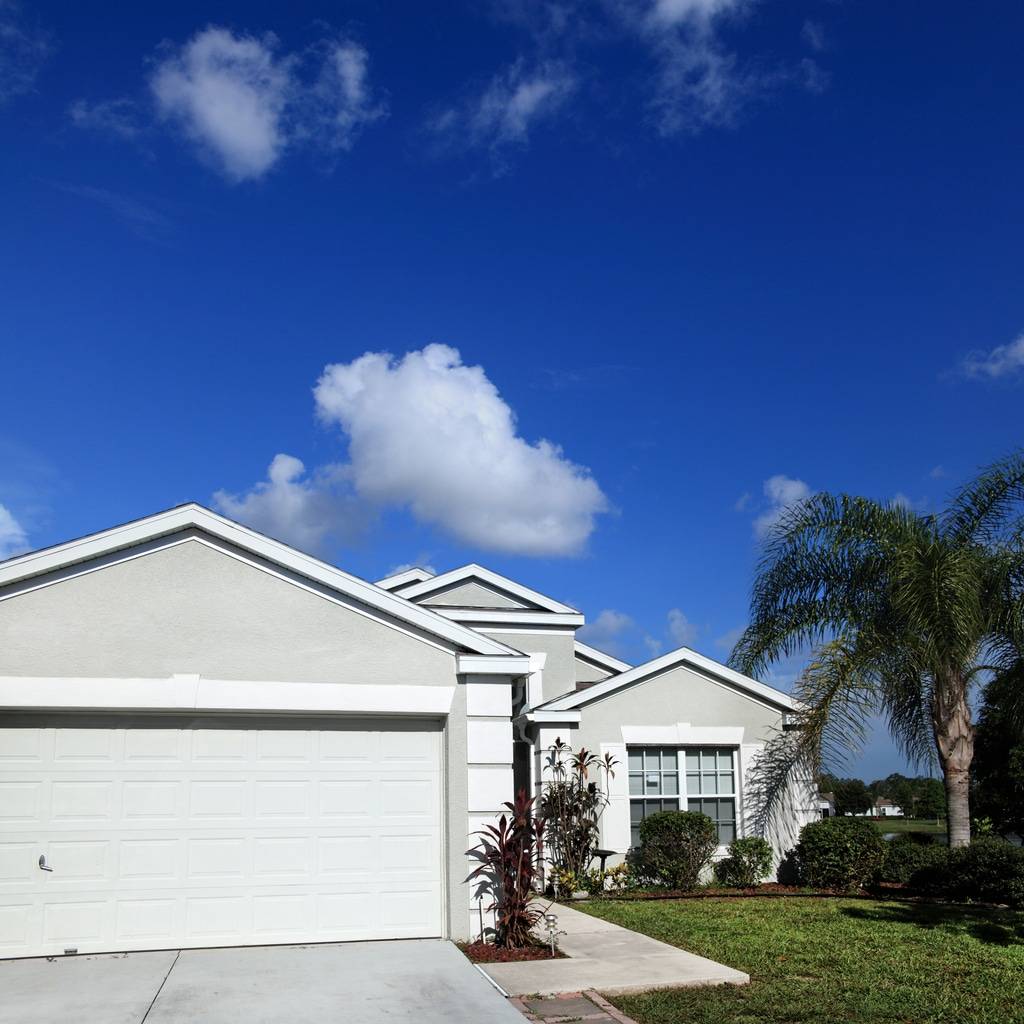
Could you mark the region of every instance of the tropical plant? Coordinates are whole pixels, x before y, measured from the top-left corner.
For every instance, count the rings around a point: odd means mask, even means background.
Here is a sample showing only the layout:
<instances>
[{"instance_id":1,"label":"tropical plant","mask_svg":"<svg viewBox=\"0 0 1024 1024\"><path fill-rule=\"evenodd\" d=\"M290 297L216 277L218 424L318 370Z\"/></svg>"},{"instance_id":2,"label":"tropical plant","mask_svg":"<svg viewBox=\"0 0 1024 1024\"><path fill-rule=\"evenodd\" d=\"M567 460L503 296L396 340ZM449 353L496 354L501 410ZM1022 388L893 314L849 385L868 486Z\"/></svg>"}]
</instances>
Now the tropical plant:
<instances>
[{"instance_id":1,"label":"tropical plant","mask_svg":"<svg viewBox=\"0 0 1024 1024\"><path fill-rule=\"evenodd\" d=\"M583 878L588 870L599 840L601 816L608 803L608 780L614 776L615 759L608 753L601 757L584 748L575 752L559 736L549 749L546 767L551 777L544 782L540 804L548 829L548 858L553 869L568 872L578 879Z\"/></svg>"},{"instance_id":2,"label":"tropical plant","mask_svg":"<svg viewBox=\"0 0 1024 1024\"><path fill-rule=\"evenodd\" d=\"M732 653L731 665L748 674L760 673L778 658L797 656L810 647L814 652L796 687L799 710L765 749L757 771L763 825L779 808L790 781L815 777L823 765L860 744L873 717L881 713L910 761L940 764L947 791L949 845L962 847L970 838L969 775L975 745L969 691L988 674L1010 670L1022 661L1024 635L1024 451L991 466L962 488L941 514L922 514L898 502L886 504L847 495L818 494L788 508L770 533L753 588L751 622Z\"/></svg>"},{"instance_id":3,"label":"tropical plant","mask_svg":"<svg viewBox=\"0 0 1024 1024\"><path fill-rule=\"evenodd\" d=\"M673 890L691 890L699 884L702 872L710 863L718 844L717 826L709 817L699 812L689 811L660 811L649 815L640 822L640 846L637 857L637 873L642 877Z\"/></svg>"},{"instance_id":4,"label":"tropical plant","mask_svg":"<svg viewBox=\"0 0 1024 1024\"><path fill-rule=\"evenodd\" d=\"M484 878L492 896L492 904L487 908L495 914L495 945L511 948L520 948L529 944L531 930L543 913L534 905L538 895L534 885L543 857L545 825L543 818L533 816L534 799L527 797L525 790L520 790L513 803L504 803L510 815L502 814L495 825L488 825L474 834L480 837L479 844L467 853L479 863L469 879Z\"/></svg>"},{"instance_id":5,"label":"tropical plant","mask_svg":"<svg viewBox=\"0 0 1024 1024\"><path fill-rule=\"evenodd\" d=\"M716 864L716 875L721 882L727 885L748 888L759 885L771 868L773 853L771 845L763 837L757 836L737 837L730 843L727 856Z\"/></svg>"}]
</instances>

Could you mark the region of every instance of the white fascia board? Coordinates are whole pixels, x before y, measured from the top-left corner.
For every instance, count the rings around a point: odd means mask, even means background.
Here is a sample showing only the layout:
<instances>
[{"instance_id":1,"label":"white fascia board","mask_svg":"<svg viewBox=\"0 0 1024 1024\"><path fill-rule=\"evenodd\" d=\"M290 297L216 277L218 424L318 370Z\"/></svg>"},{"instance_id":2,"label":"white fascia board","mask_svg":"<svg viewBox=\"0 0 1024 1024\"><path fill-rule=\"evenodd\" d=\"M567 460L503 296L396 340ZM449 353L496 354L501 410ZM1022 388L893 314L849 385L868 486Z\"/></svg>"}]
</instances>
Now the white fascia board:
<instances>
[{"instance_id":1,"label":"white fascia board","mask_svg":"<svg viewBox=\"0 0 1024 1024\"><path fill-rule=\"evenodd\" d=\"M554 699L544 706L553 710L571 709L603 697L679 665L689 666L721 683L732 687L756 700L784 710L798 710L798 704L790 695L745 676L686 647L682 647L676 650L595 684L582 691L572 692Z\"/></svg>"},{"instance_id":2,"label":"white fascia board","mask_svg":"<svg viewBox=\"0 0 1024 1024\"><path fill-rule=\"evenodd\" d=\"M455 686L378 685L224 680L207 679L196 675L178 675L163 679L146 678L0 677L0 709L43 709L175 712L180 711L400 715L448 715L455 692Z\"/></svg>"},{"instance_id":3,"label":"white fascia board","mask_svg":"<svg viewBox=\"0 0 1024 1024\"><path fill-rule=\"evenodd\" d=\"M457 670L459 674L495 674L519 676L528 674L530 670L530 657L524 654L491 656L469 655L462 654L457 656Z\"/></svg>"},{"instance_id":4,"label":"white fascia board","mask_svg":"<svg viewBox=\"0 0 1024 1024\"><path fill-rule=\"evenodd\" d=\"M493 586L533 604L546 611L578 614L578 610L555 600L520 583L477 564L471 563L421 582L400 587L400 595L412 601L467 580L475 579Z\"/></svg>"},{"instance_id":5,"label":"white fascia board","mask_svg":"<svg viewBox=\"0 0 1024 1024\"><path fill-rule=\"evenodd\" d=\"M0 588L29 578L88 561L187 529L196 529L322 584L367 606L476 653L493 655L514 653L511 648L419 605L414 604L311 556L232 521L198 504L191 503L96 534L17 557L0 564Z\"/></svg>"},{"instance_id":6,"label":"white fascia board","mask_svg":"<svg viewBox=\"0 0 1024 1024\"><path fill-rule=\"evenodd\" d=\"M687 723L678 723L674 725L640 726L621 726L622 741L628 745L680 746L740 746L744 743L745 727L721 726L692 726Z\"/></svg>"},{"instance_id":7,"label":"white fascia board","mask_svg":"<svg viewBox=\"0 0 1024 1024\"><path fill-rule=\"evenodd\" d=\"M414 567L408 570L392 575L376 581L376 586L389 591L393 591L401 587L412 583L421 582L432 578L434 574L420 567Z\"/></svg>"},{"instance_id":8,"label":"white fascia board","mask_svg":"<svg viewBox=\"0 0 1024 1024\"><path fill-rule=\"evenodd\" d=\"M434 611L445 618L462 623L475 623L485 627L490 623L511 626L519 624L526 625L553 625L579 627L584 624L584 616L579 613L561 613L541 611L506 609L484 609L464 607L435 607Z\"/></svg>"},{"instance_id":9,"label":"white fascia board","mask_svg":"<svg viewBox=\"0 0 1024 1024\"><path fill-rule=\"evenodd\" d=\"M575 653L582 658L617 673L625 672L631 669L631 665L604 652L588 645L576 639L574 643Z\"/></svg>"},{"instance_id":10,"label":"white fascia board","mask_svg":"<svg viewBox=\"0 0 1024 1024\"><path fill-rule=\"evenodd\" d=\"M570 724L580 724L582 717L581 711L551 711L540 709L525 712L517 718L516 722L527 722L531 724L551 725Z\"/></svg>"}]
</instances>

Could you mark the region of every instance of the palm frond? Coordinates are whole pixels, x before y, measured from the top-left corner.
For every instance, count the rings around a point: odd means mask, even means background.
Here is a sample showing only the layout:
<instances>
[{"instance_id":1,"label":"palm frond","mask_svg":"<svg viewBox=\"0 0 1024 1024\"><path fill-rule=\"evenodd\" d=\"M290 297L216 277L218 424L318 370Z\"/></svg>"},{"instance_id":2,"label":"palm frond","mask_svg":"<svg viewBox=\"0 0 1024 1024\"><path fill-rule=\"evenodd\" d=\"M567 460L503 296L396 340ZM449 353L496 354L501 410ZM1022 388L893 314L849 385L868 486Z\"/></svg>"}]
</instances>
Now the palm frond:
<instances>
[{"instance_id":1,"label":"palm frond","mask_svg":"<svg viewBox=\"0 0 1024 1024\"><path fill-rule=\"evenodd\" d=\"M943 533L960 541L990 542L1007 533L1020 530L1024 521L1024 450L1019 450L984 468L979 474L956 493L941 519Z\"/></svg>"}]
</instances>

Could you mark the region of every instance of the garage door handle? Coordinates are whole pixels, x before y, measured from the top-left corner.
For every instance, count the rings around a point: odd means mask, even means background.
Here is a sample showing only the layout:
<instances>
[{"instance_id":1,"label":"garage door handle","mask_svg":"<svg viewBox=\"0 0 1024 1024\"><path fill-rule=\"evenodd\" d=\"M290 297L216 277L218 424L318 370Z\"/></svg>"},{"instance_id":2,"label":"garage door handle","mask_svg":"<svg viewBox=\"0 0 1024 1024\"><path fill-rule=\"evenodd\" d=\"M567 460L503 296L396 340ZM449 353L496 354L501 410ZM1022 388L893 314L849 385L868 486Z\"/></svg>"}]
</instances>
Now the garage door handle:
<instances>
[{"instance_id":1,"label":"garage door handle","mask_svg":"<svg viewBox=\"0 0 1024 1024\"><path fill-rule=\"evenodd\" d=\"M49 867L46 862L46 858L45 854L41 854L39 858L38 865L41 870L49 872L53 871L52 867Z\"/></svg>"}]
</instances>

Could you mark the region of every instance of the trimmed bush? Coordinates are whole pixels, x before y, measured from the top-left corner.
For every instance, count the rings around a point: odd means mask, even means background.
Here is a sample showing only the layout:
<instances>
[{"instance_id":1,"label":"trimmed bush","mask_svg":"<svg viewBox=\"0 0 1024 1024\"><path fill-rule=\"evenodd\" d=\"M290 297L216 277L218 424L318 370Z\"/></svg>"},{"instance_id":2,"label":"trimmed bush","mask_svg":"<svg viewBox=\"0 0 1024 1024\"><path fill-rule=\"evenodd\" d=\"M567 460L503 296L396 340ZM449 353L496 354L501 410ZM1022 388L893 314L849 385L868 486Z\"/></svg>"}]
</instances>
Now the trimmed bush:
<instances>
[{"instance_id":1,"label":"trimmed bush","mask_svg":"<svg viewBox=\"0 0 1024 1024\"><path fill-rule=\"evenodd\" d=\"M875 827L867 820L853 817L830 817L804 825L796 850L802 882L812 887L845 890L862 888L876 876L885 856L885 841Z\"/></svg>"},{"instance_id":2,"label":"trimmed bush","mask_svg":"<svg viewBox=\"0 0 1024 1024\"><path fill-rule=\"evenodd\" d=\"M934 867L943 868L948 857L948 848L930 840L922 843L912 832L897 837L887 842L878 878L883 882L907 884L915 873Z\"/></svg>"},{"instance_id":3,"label":"trimmed bush","mask_svg":"<svg viewBox=\"0 0 1024 1024\"><path fill-rule=\"evenodd\" d=\"M648 816L640 824L640 845L637 874L657 884L678 890L691 890L699 884L701 873L710 863L718 844L716 825L710 818L698 812L684 811L661 811Z\"/></svg>"},{"instance_id":4,"label":"trimmed bush","mask_svg":"<svg viewBox=\"0 0 1024 1024\"><path fill-rule=\"evenodd\" d=\"M1024 849L996 837L983 837L973 840L969 846L950 850L944 850L944 857L914 872L910 879L911 887L921 892L954 900L996 903L1006 903L1013 907L1024 907Z\"/></svg>"},{"instance_id":5,"label":"trimmed bush","mask_svg":"<svg viewBox=\"0 0 1024 1024\"><path fill-rule=\"evenodd\" d=\"M727 885L739 887L756 887L768 873L771 867L773 854L771 846L764 838L757 836L736 838L729 846L728 856L716 865L716 875L721 882Z\"/></svg>"}]
</instances>

